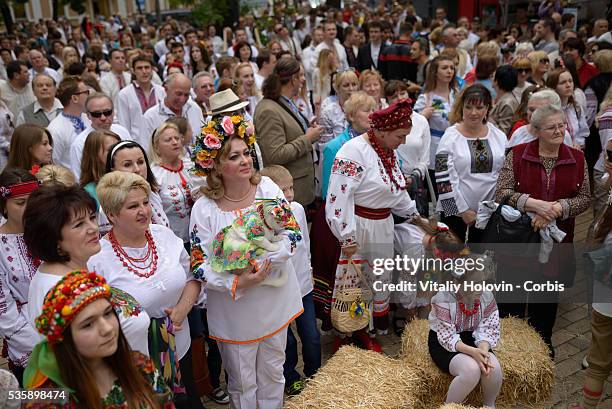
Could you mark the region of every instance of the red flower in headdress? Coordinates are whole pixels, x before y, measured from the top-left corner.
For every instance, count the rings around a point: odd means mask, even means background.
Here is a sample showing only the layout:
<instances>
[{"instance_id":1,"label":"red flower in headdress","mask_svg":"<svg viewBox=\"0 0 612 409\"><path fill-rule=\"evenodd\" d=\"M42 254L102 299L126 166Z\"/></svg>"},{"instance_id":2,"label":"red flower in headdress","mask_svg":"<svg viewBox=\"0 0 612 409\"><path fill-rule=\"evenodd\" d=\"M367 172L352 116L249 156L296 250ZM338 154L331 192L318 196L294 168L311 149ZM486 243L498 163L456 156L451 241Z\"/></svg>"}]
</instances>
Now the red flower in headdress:
<instances>
[{"instance_id":1,"label":"red flower in headdress","mask_svg":"<svg viewBox=\"0 0 612 409\"><path fill-rule=\"evenodd\" d=\"M29 173L33 175L36 175L40 170L40 166L38 165L33 165L30 170Z\"/></svg>"}]
</instances>

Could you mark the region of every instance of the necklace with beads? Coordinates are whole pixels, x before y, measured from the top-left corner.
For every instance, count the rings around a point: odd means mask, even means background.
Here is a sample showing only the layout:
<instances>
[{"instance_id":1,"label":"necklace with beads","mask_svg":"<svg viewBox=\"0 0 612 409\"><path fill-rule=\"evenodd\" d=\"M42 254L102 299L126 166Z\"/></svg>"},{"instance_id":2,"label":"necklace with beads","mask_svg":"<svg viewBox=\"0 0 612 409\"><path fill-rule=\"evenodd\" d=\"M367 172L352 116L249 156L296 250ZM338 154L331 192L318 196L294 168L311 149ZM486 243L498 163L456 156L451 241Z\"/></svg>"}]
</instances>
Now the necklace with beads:
<instances>
[{"instance_id":1,"label":"necklace with beads","mask_svg":"<svg viewBox=\"0 0 612 409\"><path fill-rule=\"evenodd\" d=\"M478 311L480 307L480 302L477 298L474 302L473 308L470 309L466 308L465 304L463 302L459 302L459 308L462 313L468 317L472 317L471 316L476 314Z\"/></svg>"},{"instance_id":2,"label":"necklace with beads","mask_svg":"<svg viewBox=\"0 0 612 409\"><path fill-rule=\"evenodd\" d=\"M225 199L230 202L237 203L242 202L247 199L247 198L250 194L252 186L248 189L248 190L246 194L241 198L237 199L233 199L224 194L223 197Z\"/></svg>"},{"instance_id":3,"label":"necklace with beads","mask_svg":"<svg viewBox=\"0 0 612 409\"><path fill-rule=\"evenodd\" d=\"M145 233L147 244L147 251L144 257L140 258L129 256L118 242L114 234L114 230L111 230L108 235L108 238L115 254L124 267L137 276L145 278L148 278L154 275L157 269L158 257L156 246L149 229Z\"/></svg>"},{"instance_id":4,"label":"necklace with beads","mask_svg":"<svg viewBox=\"0 0 612 409\"><path fill-rule=\"evenodd\" d=\"M388 176L391 181L395 186L399 190L406 190L405 184L402 186L398 180L397 180L393 171L396 165L396 158L395 154L393 150L384 149L377 143L377 139L373 129L369 129L367 133L372 147L379 157Z\"/></svg>"}]
</instances>

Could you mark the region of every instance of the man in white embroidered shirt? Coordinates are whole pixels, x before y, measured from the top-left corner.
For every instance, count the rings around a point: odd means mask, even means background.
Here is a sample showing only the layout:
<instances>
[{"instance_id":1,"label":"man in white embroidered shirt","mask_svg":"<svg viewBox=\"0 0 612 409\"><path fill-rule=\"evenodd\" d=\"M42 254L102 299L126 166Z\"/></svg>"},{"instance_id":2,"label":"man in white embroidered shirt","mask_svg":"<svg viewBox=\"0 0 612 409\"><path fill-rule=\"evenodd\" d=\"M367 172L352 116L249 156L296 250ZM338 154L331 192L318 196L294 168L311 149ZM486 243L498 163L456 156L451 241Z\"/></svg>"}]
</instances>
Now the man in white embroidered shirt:
<instances>
[{"instance_id":1,"label":"man in white embroidered shirt","mask_svg":"<svg viewBox=\"0 0 612 409\"><path fill-rule=\"evenodd\" d=\"M163 101L150 109L144 114L146 127L144 131L144 136L148 136L150 141L153 133L161 124L171 117L177 116L186 118L188 121L194 134L195 135L203 125L204 120L201 109L194 101L190 100L191 82L188 77L183 74L177 73L171 75L166 79L165 84L166 96Z\"/></svg>"},{"instance_id":2,"label":"man in white embroidered shirt","mask_svg":"<svg viewBox=\"0 0 612 409\"><path fill-rule=\"evenodd\" d=\"M126 69L126 62L125 51L118 49L114 49L110 51L109 57L111 66L111 70L107 74L103 75L99 83L102 91L110 97L116 106L118 103L118 94L122 89L131 83L131 74Z\"/></svg>"},{"instance_id":3,"label":"man in white embroidered shirt","mask_svg":"<svg viewBox=\"0 0 612 409\"><path fill-rule=\"evenodd\" d=\"M163 101L165 94L164 88L160 85L152 83L153 71L153 64L150 59L144 56L138 56L131 61L135 80L119 92L116 113L118 122L129 131L132 140L138 142L147 150L151 135L145 135L146 123L144 115L147 111Z\"/></svg>"},{"instance_id":4,"label":"man in white embroidered shirt","mask_svg":"<svg viewBox=\"0 0 612 409\"><path fill-rule=\"evenodd\" d=\"M77 135L90 125L90 121L84 113L86 101L90 92L90 90L80 78L76 76L66 76L59 85L57 93L58 98L64 107L62 112L50 123L47 129L51 134L53 138L53 159L54 163L69 168L70 164L69 156L70 154L70 147Z\"/></svg>"}]
</instances>

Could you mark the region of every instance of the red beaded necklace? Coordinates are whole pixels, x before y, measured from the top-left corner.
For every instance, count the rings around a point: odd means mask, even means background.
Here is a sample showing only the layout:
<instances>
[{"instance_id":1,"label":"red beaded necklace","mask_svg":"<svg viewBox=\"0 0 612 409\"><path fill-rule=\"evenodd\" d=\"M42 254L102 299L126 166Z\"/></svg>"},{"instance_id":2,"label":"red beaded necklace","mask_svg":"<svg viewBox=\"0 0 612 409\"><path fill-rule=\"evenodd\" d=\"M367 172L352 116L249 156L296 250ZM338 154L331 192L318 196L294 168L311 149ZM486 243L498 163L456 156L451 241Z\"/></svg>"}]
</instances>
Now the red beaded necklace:
<instances>
[{"instance_id":1,"label":"red beaded necklace","mask_svg":"<svg viewBox=\"0 0 612 409\"><path fill-rule=\"evenodd\" d=\"M148 278L155 274L157 268L158 256L155 243L149 230L144 233L147 241L147 251L144 257L140 258L133 258L129 256L118 242L114 234L114 229L109 232L108 238L115 254L124 267L134 274L140 277ZM135 264L146 264L141 267Z\"/></svg>"},{"instance_id":2,"label":"red beaded necklace","mask_svg":"<svg viewBox=\"0 0 612 409\"><path fill-rule=\"evenodd\" d=\"M367 134L370 141L371 145L381 160L384 168L392 183L400 190L406 190L405 182L403 186L399 182L395 177L393 171L396 165L396 156L394 150L384 149L377 143L377 139L373 129L369 129Z\"/></svg>"},{"instance_id":3,"label":"red beaded necklace","mask_svg":"<svg viewBox=\"0 0 612 409\"><path fill-rule=\"evenodd\" d=\"M479 299L474 300L474 305L472 309L468 309L466 308L464 303L463 302L459 302L459 307L460 311L468 317L472 317L471 316L476 314L478 311L480 307L480 303Z\"/></svg>"},{"instance_id":4,"label":"red beaded necklace","mask_svg":"<svg viewBox=\"0 0 612 409\"><path fill-rule=\"evenodd\" d=\"M176 170L170 167L163 164L159 164L162 168L174 173L178 173L178 174L180 178L183 189L187 189L187 181L184 176L182 172L184 167L184 163L181 161L179 166Z\"/></svg>"}]
</instances>

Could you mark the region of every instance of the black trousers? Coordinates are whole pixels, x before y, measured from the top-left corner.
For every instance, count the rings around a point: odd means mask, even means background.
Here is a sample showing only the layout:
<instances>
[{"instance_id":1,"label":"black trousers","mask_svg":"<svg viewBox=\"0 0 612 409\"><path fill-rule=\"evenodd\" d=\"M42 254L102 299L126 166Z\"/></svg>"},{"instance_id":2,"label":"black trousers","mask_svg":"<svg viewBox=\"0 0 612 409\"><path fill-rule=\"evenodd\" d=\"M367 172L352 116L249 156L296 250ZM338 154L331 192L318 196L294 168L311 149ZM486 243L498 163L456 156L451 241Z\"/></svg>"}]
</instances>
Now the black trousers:
<instances>
[{"instance_id":1,"label":"black trousers","mask_svg":"<svg viewBox=\"0 0 612 409\"><path fill-rule=\"evenodd\" d=\"M186 394L179 394L175 395L174 402L177 408L178 409L205 409L199 398L193 375L192 358L192 351L191 346L184 357L179 362L181 376L181 380L186 390Z\"/></svg>"}]
</instances>

